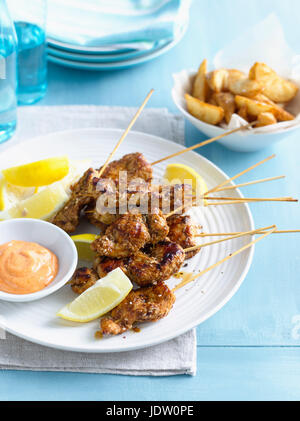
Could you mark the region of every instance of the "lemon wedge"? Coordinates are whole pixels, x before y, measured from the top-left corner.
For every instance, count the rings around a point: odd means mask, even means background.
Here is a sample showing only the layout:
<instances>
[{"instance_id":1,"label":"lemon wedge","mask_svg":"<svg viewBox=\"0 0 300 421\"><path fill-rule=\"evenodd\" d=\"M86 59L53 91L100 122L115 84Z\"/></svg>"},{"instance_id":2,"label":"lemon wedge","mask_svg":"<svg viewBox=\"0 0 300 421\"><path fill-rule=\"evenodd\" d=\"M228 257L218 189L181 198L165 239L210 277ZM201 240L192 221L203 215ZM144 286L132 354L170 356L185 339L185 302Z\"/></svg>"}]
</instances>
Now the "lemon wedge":
<instances>
[{"instance_id":1,"label":"lemon wedge","mask_svg":"<svg viewBox=\"0 0 300 421\"><path fill-rule=\"evenodd\" d=\"M70 192L70 186L77 182L79 179L83 174L89 167L91 165L91 161L86 159L82 159L84 160L70 160L69 169L69 171L67 175L61 180L57 182L62 184L66 190Z\"/></svg>"},{"instance_id":2,"label":"lemon wedge","mask_svg":"<svg viewBox=\"0 0 300 421\"><path fill-rule=\"evenodd\" d=\"M132 283L119 267L111 272L105 277L96 282L93 286L89 288L78 297L60 310L56 315L67 320L84 323L100 317L111 310L123 301L132 289Z\"/></svg>"},{"instance_id":3,"label":"lemon wedge","mask_svg":"<svg viewBox=\"0 0 300 421\"><path fill-rule=\"evenodd\" d=\"M3 211L6 207L6 200L4 189L5 182L3 178L1 179L0 180L0 210Z\"/></svg>"},{"instance_id":4,"label":"lemon wedge","mask_svg":"<svg viewBox=\"0 0 300 421\"><path fill-rule=\"evenodd\" d=\"M69 172L69 160L67 156L60 157L57 157L45 159L27 164L8 168L2 171L3 176L8 183L18 186L25 187L35 187L46 186L64 178Z\"/></svg>"},{"instance_id":5,"label":"lemon wedge","mask_svg":"<svg viewBox=\"0 0 300 421\"><path fill-rule=\"evenodd\" d=\"M48 186L34 187L23 187L8 183L4 177L0 178L0 219L7 219L19 217L31 217L44 219L48 219L63 205L70 195L71 191L70 186L76 182L82 175L84 171L90 166L90 160L71 160L68 174L62 179Z\"/></svg>"},{"instance_id":6,"label":"lemon wedge","mask_svg":"<svg viewBox=\"0 0 300 421\"><path fill-rule=\"evenodd\" d=\"M208 191L208 188L204 179L192 168L186 165L182 164L177 164L176 163L167 165L166 170L164 176L165 179L172 184L179 183L184 183L192 185L194 191L197 191L201 195Z\"/></svg>"},{"instance_id":7,"label":"lemon wedge","mask_svg":"<svg viewBox=\"0 0 300 421\"><path fill-rule=\"evenodd\" d=\"M79 235L71 236L71 237L74 242L77 249L78 253L79 260L92 261L93 261L95 256L95 252L91 250L90 244L98 237L96 234L81 234Z\"/></svg>"},{"instance_id":8,"label":"lemon wedge","mask_svg":"<svg viewBox=\"0 0 300 421\"><path fill-rule=\"evenodd\" d=\"M36 188L32 187L23 187L17 186L10 184L2 177L0 180L0 211L6 210L18 202L26 199L33 195L36 191Z\"/></svg>"},{"instance_id":9,"label":"lemon wedge","mask_svg":"<svg viewBox=\"0 0 300 421\"><path fill-rule=\"evenodd\" d=\"M10 208L8 210L0 212L0 220L6 219L17 218L33 218L47 220L51 218L64 204L68 200L69 196L62 185L53 185L45 188L27 199L20 201Z\"/></svg>"}]
</instances>

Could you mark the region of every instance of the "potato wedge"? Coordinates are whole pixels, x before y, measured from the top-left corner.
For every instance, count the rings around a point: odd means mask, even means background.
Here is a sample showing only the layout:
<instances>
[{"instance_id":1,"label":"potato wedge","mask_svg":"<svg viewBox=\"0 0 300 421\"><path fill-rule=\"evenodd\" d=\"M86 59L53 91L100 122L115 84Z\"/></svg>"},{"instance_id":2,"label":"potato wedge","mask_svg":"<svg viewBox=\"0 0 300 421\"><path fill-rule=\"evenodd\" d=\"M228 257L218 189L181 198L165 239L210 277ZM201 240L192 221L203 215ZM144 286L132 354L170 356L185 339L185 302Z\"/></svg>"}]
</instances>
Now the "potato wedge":
<instances>
[{"instance_id":1,"label":"potato wedge","mask_svg":"<svg viewBox=\"0 0 300 421\"><path fill-rule=\"evenodd\" d=\"M234 80L232 80L229 76L228 84L228 88L231 93L235 95L240 95L250 97L259 93L263 90L263 85L262 83L255 80L249 80L247 77L242 79Z\"/></svg>"},{"instance_id":2,"label":"potato wedge","mask_svg":"<svg viewBox=\"0 0 300 421\"><path fill-rule=\"evenodd\" d=\"M262 93L258 93L260 94L257 94L252 97L251 98L257 101L261 102L275 106L276 104L265 95Z\"/></svg>"},{"instance_id":3,"label":"potato wedge","mask_svg":"<svg viewBox=\"0 0 300 421\"><path fill-rule=\"evenodd\" d=\"M209 104L213 105L218 106L215 96L217 94L213 92L212 94L212 91L210 91L210 93L208 97L208 100L206 102Z\"/></svg>"},{"instance_id":4,"label":"potato wedge","mask_svg":"<svg viewBox=\"0 0 300 421\"><path fill-rule=\"evenodd\" d=\"M273 113L274 115L278 121L290 121L295 119L295 118L292 114L287 111L282 107L272 101L266 96L262 94L257 94L253 99L263 102L267 104L273 105L274 109Z\"/></svg>"},{"instance_id":5,"label":"potato wedge","mask_svg":"<svg viewBox=\"0 0 300 421\"><path fill-rule=\"evenodd\" d=\"M276 117L279 122L286 121L291 121L295 119L295 116L290 113L283 108L277 105L275 105L275 109L273 112L274 116Z\"/></svg>"},{"instance_id":6,"label":"potato wedge","mask_svg":"<svg viewBox=\"0 0 300 421\"><path fill-rule=\"evenodd\" d=\"M255 127L263 127L268 125L272 125L277 123L277 121L275 117L272 113L267 112L263 112L259 114L257 118L257 125L256 123Z\"/></svg>"},{"instance_id":7,"label":"potato wedge","mask_svg":"<svg viewBox=\"0 0 300 421\"><path fill-rule=\"evenodd\" d=\"M230 92L222 92L218 93L214 93L213 97L217 105L223 108L226 123L229 124L230 121L232 116L236 109L235 98Z\"/></svg>"},{"instance_id":8,"label":"potato wedge","mask_svg":"<svg viewBox=\"0 0 300 421\"><path fill-rule=\"evenodd\" d=\"M205 59L201 64L199 68L198 72L194 81L192 92L192 96L204 102L207 100L208 92L209 89L208 84L206 77L207 71L207 60Z\"/></svg>"},{"instance_id":9,"label":"potato wedge","mask_svg":"<svg viewBox=\"0 0 300 421\"><path fill-rule=\"evenodd\" d=\"M187 108L190 114L202 121L209 124L216 125L222 121L224 117L224 111L222 107L215 106L204 102L185 93L185 97L187 102Z\"/></svg>"},{"instance_id":10,"label":"potato wedge","mask_svg":"<svg viewBox=\"0 0 300 421\"><path fill-rule=\"evenodd\" d=\"M227 89L228 83L228 70L226 69L220 69L210 72L207 76L207 80L208 84L212 91L219 93L220 92Z\"/></svg>"},{"instance_id":11,"label":"potato wedge","mask_svg":"<svg viewBox=\"0 0 300 421\"><path fill-rule=\"evenodd\" d=\"M239 109L238 114L239 116L245 120L249 122L249 120L248 109L246 105L244 105Z\"/></svg>"},{"instance_id":12,"label":"potato wedge","mask_svg":"<svg viewBox=\"0 0 300 421\"><path fill-rule=\"evenodd\" d=\"M249 72L249 79L259 81L257 82L262 82L264 87L263 92L268 98L275 102L288 102L293 99L296 95L299 89L296 84L281 77L272 69L268 66L266 64L257 62L252 67Z\"/></svg>"},{"instance_id":13,"label":"potato wedge","mask_svg":"<svg viewBox=\"0 0 300 421\"><path fill-rule=\"evenodd\" d=\"M235 97L235 101L238 108L242 108L244 106L248 107L247 108L247 113L253 116L258 116L260 113L265 112L273 112L274 110L274 106L270 104L268 104L249 98L242 96L236 95Z\"/></svg>"},{"instance_id":14,"label":"potato wedge","mask_svg":"<svg viewBox=\"0 0 300 421\"><path fill-rule=\"evenodd\" d=\"M232 81L235 80L243 79L247 77L247 75L243 72L239 70L235 69L229 69L227 70L228 74L228 79L229 77Z\"/></svg>"}]
</instances>

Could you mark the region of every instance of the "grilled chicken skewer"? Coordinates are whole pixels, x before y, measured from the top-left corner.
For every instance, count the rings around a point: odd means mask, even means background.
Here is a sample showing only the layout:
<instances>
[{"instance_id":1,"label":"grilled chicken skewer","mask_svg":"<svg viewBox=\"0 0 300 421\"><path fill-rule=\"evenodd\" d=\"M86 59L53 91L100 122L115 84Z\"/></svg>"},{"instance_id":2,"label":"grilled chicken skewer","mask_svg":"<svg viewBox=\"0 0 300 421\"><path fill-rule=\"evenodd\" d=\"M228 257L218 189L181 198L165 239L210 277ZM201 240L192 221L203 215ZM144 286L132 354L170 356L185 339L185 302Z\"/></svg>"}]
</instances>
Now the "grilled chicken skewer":
<instances>
[{"instance_id":1,"label":"grilled chicken skewer","mask_svg":"<svg viewBox=\"0 0 300 421\"><path fill-rule=\"evenodd\" d=\"M145 286L154 285L161 281L167 280L179 271L184 262L185 254L182 248L177 244L166 240L155 245L151 245L142 251L139 251L131 257L122 259L115 259L97 256L95 260L93 269L85 268L77 269L72 277L71 284L73 291L80 294L94 284L100 278L105 277L108 273L117 268L121 268L128 277L139 286Z\"/></svg>"},{"instance_id":2,"label":"grilled chicken skewer","mask_svg":"<svg viewBox=\"0 0 300 421\"><path fill-rule=\"evenodd\" d=\"M119 217L119 218L106 229L105 234L93 242L91 248L100 255L115 258L121 258L130 256L142 248L148 243L156 244L157 243L164 240L168 235L169 229L167 222L159 209L156 213L143 216L139 214L134 214L128 213Z\"/></svg>"},{"instance_id":3,"label":"grilled chicken skewer","mask_svg":"<svg viewBox=\"0 0 300 421\"><path fill-rule=\"evenodd\" d=\"M154 286L141 288L130 292L126 298L114 309L112 311L110 315L101 319L100 323L101 329L101 333L107 335L116 335L124 332L127 330L132 328L134 323L151 321L154 322L159 320L167 316L175 303L176 297L166 284L161 282Z\"/></svg>"},{"instance_id":4,"label":"grilled chicken skewer","mask_svg":"<svg viewBox=\"0 0 300 421\"><path fill-rule=\"evenodd\" d=\"M73 291L78 293L82 293L92 285L100 278L105 277L108 273L119 267L133 282L142 287L156 284L161 281L167 280L172 276L178 273L185 259L185 255L191 253L193 254L199 252L202 248L222 242L248 235L253 235L272 228L272 226L257 230L253 230L237 234L230 237L194 246L184 249L179 245L173 242L167 241L161 242L155 245L148 244L143 250L137 251L132 257L121 259L115 259L98 256L95 259L93 269L83 268L78 269L74 275L71 283Z\"/></svg>"},{"instance_id":5,"label":"grilled chicken skewer","mask_svg":"<svg viewBox=\"0 0 300 421\"><path fill-rule=\"evenodd\" d=\"M116 335L124 332L132 327L134 323L139 322L152 321L156 321L168 315L176 299L174 293L179 288L196 279L203 274L216 267L232 257L240 253L272 233L276 230L276 225L259 229L254 231L260 232L263 230L268 229L265 233L258 238L245 245L231 254L222 259L203 271L195 275L190 279L182 282L171 291L161 280L155 285L140 288L130 292L126 298L107 316L101 319L100 324L101 330L100 334L111 335ZM88 274L85 269L80 272L87 280L86 285L93 277L97 279L97 272L92 268ZM77 288L80 282L72 286ZM81 292L77 290L76 292Z\"/></svg>"},{"instance_id":6,"label":"grilled chicken skewer","mask_svg":"<svg viewBox=\"0 0 300 421\"><path fill-rule=\"evenodd\" d=\"M136 208L142 203L147 203L144 214L153 213L152 207L165 210L164 214L175 209L184 202L185 206L182 206L183 212L191 206L192 190L190 185L162 186L149 186L152 179L152 168L141 153L132 153L125 156L119 160L111 162L106 168L100 180L99 175L99 171L91 168L87 170L77 183L72 186L72 191L70 199L54 217L52 222L69 233L74 232L79 224L81 212L85 209L87 210L86 215L91 222L102 230L116 220L119 215L120 207L125 198L125 205L130 207L130 200L132 200L132 205ZM96 201L104 193L108 198L111 193L113 199L112 204L115 208L109 209L100 214L96 209ZM117 190L121 181L122 172L126 172L128 189L122 193ZM133 181L139 180L140 184L134 182L134 186L130 186Z\"/></svg>"},{"instance_id":7,"label":"grilled chicken skewer","mask_svg":"<svg viewBox=\"0 0 300 421\"><path fill-rule=\"evenodd\" d=\"M91 248L101 256L105 256L115 258L120 258L127 257L132 255L149 243L156 244L164 240L168 237L171 241L176 243L185 248L196 246L195 238L196 232L196 226L192 224L191 216L175 215L167 219L159 209L154 213L147 215L134 214L128 213L121 216L107 228L104 234L93 242ZM191 258L195 253L186 254L186 258Z\"/></svg>"},{"instance_id":8,"label":"grilled chicken skewer","mask_svg":"<svg viewBox=\"0 0 300 421\"><path fill-rule=\"evenodd\" d=\"M230 255L225 257L209 267L195 275L190 279L183 282L171 291L165 284L159 284L153 287L141 288L137 291L133 291L112 311L110 316L102 318L100 322L101 333L107 335L116 335L124 332L133 326L134 322L156 321L168 315L176 299L174 292L189 283L233 257L265 238L276 230L276 226L274 224L271 229L256 239L250 242L234 252Z\"/></svg>"},{"instance_id":9,"label":"grilled chicken skewer","mask_svg":"<svg viewBox=\"0 0 300 421\"><path fill-rule=\"evenodd\" d=\"M111 162L106 168L101 177L101 192L99 189L99 180L100 170L96 170L91 168L87 170L77 183L72 186L72 190L71 197L61 210L54 216L52 222L66 231L70 233L75 231L79 223L80 215L81 211L86 207L95 208L96 201L101 194L111 192L113 194L119 185L120 172L126 171L128 183L137 178L143 179L148 184L152 179L152 168L141 153L132 153L125 156L119 160Z\"/></svg>"},{"instance_id":10,"label":"grilled chicken skewer","mask_svg":"<svg viewBox=\"0 0 300 421\"><path fill-rule=\"evenodd\" d=\"M94 206L85 212L91 222L95 225L100 224L100 228L104 224L109 225L116 221L119 216L127 212L136 213L138 212L143 215L157 214L158 209L162 211L163 215L167 215L171 211L173 211L180 206L182 214L193 206L193 196L191 184L178 184L170 186L148 184L144 183L136 186L128 186L126 191L121 193L118 191L110 193L106 193L106 199L110 202L110 206L106 206L106 201L104 207Z\"/></svg>"},{"instance_id":11,"label":"grilled chicken skewer","mask_svg":"<svg viewBox=\"0 0 300 421\"><path fill-rule=\"evenodd\" d=\"M100 251L96 257L94 263L94 269L82 268L78 269L73 276L71 283L74 292L78 293L82 293L100 278L104 277L113 270L119 267L135 282L140 285L147 285L155 282L159 279L167 279L179 271L184 259L189 259L199 252L200 248L183 253L182 250L196 246L195 236L196 238L197 227L192 224L192 220L190 216L174 215L167 220L168 228L168 238L164 235L164 241L153 241L147 245L144 249L135 251L131 257L128 257L127 250L129 246L123 247L124 241L122 230L117 232L119 242L111 238L110 250L99 249L107 240L108 236L104 235L104 241L100 242L94 242ZM152 235L156 240L165 228L165 224L159 225L161 221L159 221L156 231L152 228ZM106 251L112 251L117 252L116 256L108 257ZM126 227L122 226L127 237ZM132 238L130 238L131 245L132 247ZM125 255L117 253L119 251Z\"/></svg>"},{"instance_id":12,"label":"grilled chicken skewer","mask_svg":"<svg viewBox=\"0 0 300 421\"><path fill-rule=\"evenodd\" d=\"M95 203L96 198L95 195L99 172L91 168L89 168L83 175L78 182L71 186L71 196L65 205L57 213L52 220L52 223L58 226L64 230L69 233L73 232L79 224L81 210L86 206L92 204L90 203Z\"/></svg>"},{"instance_id":13,"label":"grilled chicken skewer","mask_svg":"<svg viewBox=\"0 0 300 421\"><path fill-rule=\"evenodd\" d=\"M124 332L132 328L134 323L150 321L157 321L167 316L173 305L176 298L174 294L164 282L161 281L155 285L140 288L136 290L132 290L127 296L116 308L111 311L110 315L103 317L100 322L101 328L101 333L107 335L116 335ZM94 283L98 280L97 272L93 269L83 268L77 270L77 276L73 277L72 286L73 291L80 294L91 286L91 282Z\"/></svg>"}]
</instances>

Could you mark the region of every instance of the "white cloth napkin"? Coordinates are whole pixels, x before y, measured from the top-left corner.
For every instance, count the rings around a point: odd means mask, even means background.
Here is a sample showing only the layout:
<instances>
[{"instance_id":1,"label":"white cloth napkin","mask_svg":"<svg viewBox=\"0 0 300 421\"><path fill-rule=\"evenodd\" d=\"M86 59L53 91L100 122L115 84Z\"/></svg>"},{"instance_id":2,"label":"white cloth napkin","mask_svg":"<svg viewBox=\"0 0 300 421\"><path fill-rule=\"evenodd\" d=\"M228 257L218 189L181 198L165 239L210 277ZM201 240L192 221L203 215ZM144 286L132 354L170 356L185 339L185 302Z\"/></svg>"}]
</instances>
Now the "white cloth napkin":
<instances>
[{"instance_id":1,"label":"white cloth napkin","mask_svg":"<svg viewBox=\"0 0 300 421\"><path fill-rule=\"evenodd\" d=\"M177 38L188 23L189 17L189 11L191 0L151 0L139 2L131 0L49 0L48 5L47 34L49 38L83 47L97 47L97 52L102 46L103 52L118 50L148 50L163 42L171 41Z\"/></svg>"},{"instance_id":2,"label":"white cloth napkin","mask_svg":"<svg viewBox=\"0 0 300 421\"><path fill-rule=\"evenodd\" d=\"M58 371L92 373L100 373L147 376L164 376L184 374L195 375L196 369L196 342L195 331L193 330L181 336L168 342L152 347L141 350L118 353L92 354L63 351L40 346L21 339L7 333L5 339L0 339L0 369L43 371Z\"/></svg>"},{"instance_id":3,"label":"white cloth napkin","mask_svg":"<svg viewBox=\"0 0 300 421\"><path fill-rule=\"evenodd\" d=\"M23 107L18 107L18 118L16 135L10 140L0 146L0 152L18 142L33 138L37 136L44 135L57 131L87 128L104 128L125 129L138 109L130 107L82 105L62 106L45 106ZM163 108L157 109L145 108L135 124L132 130L138 131L158 136L175 142L184 145L184 121L181 116L170 114L167 109Z\"/></svg>"},{"instance_id":4,"label":"white cloth napkin","mask_svg":"<svg viewBox=\"0 0 300 421\"><path fill-rule=\"evenodd\" d=\"M183 374L196 375L196 340L195 329L177 338L156 346L141 350L119 353L93 354L62 351L41 346L24 340L0 330L0 369L9 369L43 371L63 371L93 373L108 373L113 374L162 376ZM0 153L11 145L36 136L46 134L55 131L87 127L126 128L136 109L123 107L89 106L36 106L34 107L20 107L18 113L18 127L17 132L13 139L0 146ZM163 137L184 145L184 122L182 117L172 115L165 109L152 109L146 108L136 123L133 129Z\"/></svg>"}]
</instances>

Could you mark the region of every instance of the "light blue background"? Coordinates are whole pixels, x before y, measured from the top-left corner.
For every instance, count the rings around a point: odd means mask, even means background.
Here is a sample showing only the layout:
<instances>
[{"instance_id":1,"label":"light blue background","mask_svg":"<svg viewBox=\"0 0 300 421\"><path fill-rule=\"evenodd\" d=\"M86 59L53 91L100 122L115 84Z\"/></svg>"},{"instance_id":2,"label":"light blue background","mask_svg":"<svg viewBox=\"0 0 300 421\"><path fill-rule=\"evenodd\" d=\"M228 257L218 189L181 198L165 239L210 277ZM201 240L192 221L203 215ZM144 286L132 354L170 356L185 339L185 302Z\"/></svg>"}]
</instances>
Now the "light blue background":
<instances>
[{"instance_id":1,"label":"light blue background","mask_svg":"<svg viewBox=\"0 0 300 421\"><path fill-rule=\"evenodd\" d=\"M198 371L195 377L184 376L161 378L63 373L49 373L6 371L0 372L0 400L11 400L203 400L256 399L281 400L300 399L300 335L293 318L300 313L300 281L299 235L275 235L257 246L253 264L242 287L229 303L213 317L198 327ZM196 68L204 57L211 59L217 50L233 38L249 24L255 23L272 11L276 11L285 28L288 40L296 51L300 53L300 28L299 23L300 5L298 0L194 0L191 15L190 27L184 39L176 48L152 62L126 70L96 73L72 70L49 64L49 88L46 98L39 104L89 104L138 106L151 86L156 90L149 107L166 107L173 112L177 112L170 95L172 83L171 74L184 68ZM242 154L232 152L215 143L200 151L231 176L274 152L277 158L241 180L256 179L276 175L287 174L286 180L249 187L243 191L250 196L300 196L299 169L300 141L298 133L286 141L260 153ZM251 206L257 227L275 223L282 229L299 228L299 204L273 203L260 203ZM206 138L186 122L186 144L190 145Z\"/></svg>"}]
</instances>

